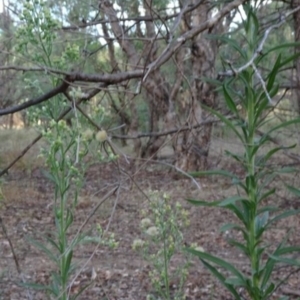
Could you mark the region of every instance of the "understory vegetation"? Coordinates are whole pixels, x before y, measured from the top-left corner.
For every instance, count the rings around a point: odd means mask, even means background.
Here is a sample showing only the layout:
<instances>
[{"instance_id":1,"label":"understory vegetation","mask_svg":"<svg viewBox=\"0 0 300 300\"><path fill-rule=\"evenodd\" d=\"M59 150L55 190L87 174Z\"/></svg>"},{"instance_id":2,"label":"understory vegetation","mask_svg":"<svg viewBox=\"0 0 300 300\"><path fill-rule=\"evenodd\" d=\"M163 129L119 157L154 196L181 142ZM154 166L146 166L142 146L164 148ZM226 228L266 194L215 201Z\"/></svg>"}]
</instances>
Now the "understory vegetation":
<instances>
[{"instance_id":1,"label":"understory vegetation","mask_svg":"<svg viewBox=\"0 0 300 300\"><path fill-rule=\"evenodd\" d=\"M295 299L300 293L300 236L297 229L299 225L299 146L300 2L236 1L92 1L65 1L59 4L54 1L28 0L22 2L6 1L2 2L0 67L2 96L0 103L0 250L4 257L0 263L0 298L7 299L177 299L235 299L240 300Z\"/></svg>"}]
</instances>

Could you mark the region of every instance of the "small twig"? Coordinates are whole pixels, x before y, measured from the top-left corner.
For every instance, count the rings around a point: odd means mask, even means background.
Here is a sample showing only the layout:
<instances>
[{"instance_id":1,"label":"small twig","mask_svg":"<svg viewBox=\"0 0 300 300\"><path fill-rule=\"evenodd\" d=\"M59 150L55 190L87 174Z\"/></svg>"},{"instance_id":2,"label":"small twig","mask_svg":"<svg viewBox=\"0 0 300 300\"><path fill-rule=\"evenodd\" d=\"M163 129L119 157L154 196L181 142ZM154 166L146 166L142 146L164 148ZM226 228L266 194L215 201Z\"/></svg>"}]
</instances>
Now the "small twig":
<instances>
[{"instance_id":1,"label":"small twig","mask_svg":"<svg viewBox=\"0 0 300 300\"><path fill-rule=\"evenodd\" d=\"M76 240L80 233L86 225L96 212L99 208L110 196L114 194L119 187L120 186L117 186L111 190L105 195L104 196L98 203L91 211L87 217L81 225L77 231L77 232L74 238L73 237L73 241L77 241ZM72 247L72 243L70 243L70 245L62 255L65 255L70 249Z\"/></svg>"},{"instance_id":2,"label":"small twig","mask_svg":"<svg viewBox=\"0 0 300 300\"><path fill-rule=\"evenodd\" d=\"M31 148L34 145L42 138L42 134L39 134L21 153L18 157L11 162L6 168L1 171L0 172L0 177L8 173L9 169L25 155ZM81 98L76 104L77 107L82 102L87 99L89 99L98 93L101 88L102 87L106 85L100 85L100 87L93 90L90 93L87 98ZM56 120L57 121L61 120L70 112L72 108L70 107L68 108L66 108Z\"/></svg>"},{"instance_id":3,"label":"small twig","mask_svg":"<svg viewBox=\"0 0 300 300\"><path fill-rule=\"evenodd\" d=\"M288 274L284 279L282 279L273 291L272 294L274 294L276 290L278 290L280 286L286 282L292 275L298 273L300 270L300 268L298 268Z\"/></svg>"},{"instance_id":4,"label":"small twig","mask_svg":"<svg viewBox=\"0 0 300 300\"><path fill-rule=\"evenodd\" d=\"M300 290L294 290L287 288L283 288L281 289L284 294L297 296L300 297Z\"/></svg>"},{"instance_id":5,"label":"small twig","mask_svg":"<svg viewBox=\"0 0 300 300\"><path fill-rule=\"evenodd\" d=\"M130 135L111 135L111 138L120 139L137 139L145 137L157 137L174 134L175 133L179 133L184 131L188 131L192 129L201 127L204 125L208 125L210 124L222 122L221 120L217 119L209 119L211 120L206 120L199 123L193 126L183 126L178 128L174 128L166 131L160 132L150 132L140 133L136 135L128 136ZM232 119L235 117L229 116L227 116L227 119Z\"/></svg>"},{"instance_id":6,"label":"small twig","mask_svg":"<svg viewBox=\"0 0 300 300\"><path fill-rule=\"evenodd\" d=\"M11 240L8 235L7 230L3 221L1 217L0 216L0 221L3 233L9 244L13 257L16 267L18 273L21 274L21 271L17 256L14 250L13 244L12 244Z\"/></svg>"},{"instance_id":7,"label":"small twig","mask_svg":"<svg viewBox=\"0 0 300 300\"><path fill-rule=\"evenodd\" d=\"M6 174L8 174L8 172L12 166L20 160L31 148L34 145L42 138L42 134L40 134L25 148L24 148L22 152L9 164L6 168L1 171L0 172L0 177Z\"/></svg>"},{"instance_id":8,"label":"small twig","mask_svg":"<svg viewBox=\"0 0 300 300\"><path fill-rule=\"evenodd\" d=\"M255 65L256 64L252 63L252 67L254 70L254 71L260 82L267 97L269 104L273 106L274 104L267 90L265 82L262 77Z\"/></svg>"},{"instance_id":9,"label":"small twig","mask_svg":"<svg viewBox=\"0 0 300 300\"><path fill-rule=\"evenodd\" d=\"M262 39L258 47L253 55L249 61L244 65L237 69L230 68L232 69L225 72L219 72L218 75L221 76L234 76L240 73L244 70L248 68L249 66L253 65L256 58L262 53L264 45L269 35L273 29L277 29L278 28L286 22L287 17L293 14L299 10L300 10L300 6L298 6L298 7L290 11L280 18L280 22L271 26L266 30Z\"/></svg>"},{"instance_id":10,"label":"small twig","mask_svg":"<svg viewBox=\"0 0 300 300\"><path fill-rule=\"evenodd\" d=\"M77 107L75 97L72 97L72 103L71 101L72 107L73 112L74 110L75 121L76 119L77 134L78 132L76 141L77 145L76 152L75 165L77 165L79 161L80 144L79 126L79 124L77 111Z\"/></svg>"},{"instance_id":11,"label":"small twig","mask_svg":"<svg viewBox=\"0 0 300 300\"><path fill-rule=\"evenodd\" d=\"M21 270L18 259L16 254L11 240L9 236L8 235L7 230L3 221L1 217L0 216L0 221L2 230L4 234L4 235L8 242L13 256L13 260L14 260L17 271L23 282L23 283L27 283L25 281L25 279L21 271ZM32 297L29 290L27 289L26 288L27 294L28 299L32 299Z\"/></svg>"},{"instance_id":12,"label":"small twig","mask_svg":"<svg viewBox=\"0 0 300 300\"><path fill-rule=\"evenodd\" d=\"M117 194L115 202L114 200L114 205L111 213L110 216L108 223L105 230L103 234L107 233L111 224L111 223L113 219L114 214L117 206L120 194L120 187L119 185L117 189Z\"/></svg>"},{"instance_id":13,"label":"small twig","mask_svg":"<svg viewBox=\"0 0 300 300\"><path fill-rule=\"evenodd\" d=\"M79 229L77 234L79 233L88 221L94 214L96 211L101 205L103 203L118 189L121 187L117 186L104 196L103 198L92 211L88 217ZM91 260L93 258L101 243L99 242L96 246L93 252L76 274L68 286L67 288L70 292L70 290L75 281L81 273ZM59 299L60 295L59 297L56 299Z\"/></svg>"}]
</instances>

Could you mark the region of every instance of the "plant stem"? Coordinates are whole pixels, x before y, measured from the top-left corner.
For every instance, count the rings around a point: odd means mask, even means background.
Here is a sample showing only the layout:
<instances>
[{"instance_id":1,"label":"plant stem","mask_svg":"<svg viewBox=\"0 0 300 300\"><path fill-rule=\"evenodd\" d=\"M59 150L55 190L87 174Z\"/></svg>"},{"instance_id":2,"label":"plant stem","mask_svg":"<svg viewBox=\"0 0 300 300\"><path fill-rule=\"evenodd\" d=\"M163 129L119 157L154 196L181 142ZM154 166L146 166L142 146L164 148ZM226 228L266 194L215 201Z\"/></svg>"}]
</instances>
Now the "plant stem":
<instances>
[{"instance_id":1,"label":"plant stem","mask_svg":"<svg viewBox=\"0 0 300 300\"><path fill-rule=\"evenodd\" d=\"M166 240L167 238L166 233L166 229L164 226L163 234L164 252L164 281L166 282L164 282L166 289L166 295L168 300L170 300L169 280L168 275L168 262L167 249Z\"/></svg>"},{"instance_id":2,"label":"plant stem","mask_svg":"<svg viewBox=\"0 0 300 300\"><path fill-rule=\"evenodd\" d=\"M256 228L255 224L257 212L257 184L255 176L255 159L256 155L255 146L255 134L256 124L254 115L254 111L257 99L249 92L248 105L248 131L247 129L248 135L246 139L247 143L246 146L248 177L249 175L247 189L248 187L248 199L251 205L249 212L249 240L248 249L250 256L251 263L252 285L253 291L249 291L253 296L253 300L258 300L259 295L255 292L259 286L259 279L257 275L259 270L258 252L257 251L258 244L256 232Z\"/></svg>"}]
</instances>

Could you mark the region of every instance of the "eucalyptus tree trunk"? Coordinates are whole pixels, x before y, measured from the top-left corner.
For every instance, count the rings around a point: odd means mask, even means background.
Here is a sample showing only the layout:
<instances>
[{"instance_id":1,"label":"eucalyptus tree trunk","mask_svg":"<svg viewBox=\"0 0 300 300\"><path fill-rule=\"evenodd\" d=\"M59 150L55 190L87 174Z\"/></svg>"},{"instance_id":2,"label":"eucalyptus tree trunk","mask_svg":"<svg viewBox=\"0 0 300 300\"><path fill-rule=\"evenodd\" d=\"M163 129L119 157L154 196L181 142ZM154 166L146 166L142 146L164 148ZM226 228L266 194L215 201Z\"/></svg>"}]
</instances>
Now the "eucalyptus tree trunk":
<instances>
[{"instance_id":1,"label":"eucalyptus tree trunk","mask_svg":"<svg viewBox=\"0 0 300 300\"><path fill-rule=\"evenodd\" d=\"M211 85L203 81L203 77L214 78L214 67L216 55L216 48L213 43L203 38L208 32L206 31L195 37L192 44L191 51L192 79L190 89L190 95L188 103L188 115L186 119L185 125L190 127L191 129L178 134L175 145L176 163L176 167L185 171L204 170L207 168L209 149L211 140L212 126L211 124L194 127L209 118L209 113L201 107L203 104L210 107L215 107L215 95ZM198 26L207 20L210 16L210 6L208 2L203 2L192 12L192 27Z\"/></svg>"},{"instance_id":2,"label":"eucalyptus tree trunk","mask_svg":"<svg viewBox=\"0 0 300 300\"><path fill-rule=\"evenodd\" d=\"M146 22L146 31L145 36L142 36L145 40L142 53L139 53L134 44L130 39L128 33L124 31L117 17L117 13L113 7L112 2L108 1L104 1L101 6L106 17L109 19L112 31L124 53L127 56L129 68L133 70L143 68L145 64L149 64L157 58L157 53L158 47L156 37L157 35L153 21ZM168 99L168 91L166 87L164 78L161 75L159 70L150 73L146 80L142 82L141 87L145 90L146 98L149 109L149 127L150 131L159 131L159 122L160 116L164 114L164 104ZM135 153L141 156L147 156L155 154L162 144L163 144L164 138L154 137L150 137L146 145L142 148L141 141L137 139L135 140L134 149ZM131 135L136 135L138 132L139 124L137 110L134 101L136 94L132 93L127 95L127 100L130 106L132 117L129 131ZM147 0L143 0L143 4L147 16L151 17L151 1ZM137 31L138 36L143 35L140 28L138 26Z\"/></svg>"}]
</instances>

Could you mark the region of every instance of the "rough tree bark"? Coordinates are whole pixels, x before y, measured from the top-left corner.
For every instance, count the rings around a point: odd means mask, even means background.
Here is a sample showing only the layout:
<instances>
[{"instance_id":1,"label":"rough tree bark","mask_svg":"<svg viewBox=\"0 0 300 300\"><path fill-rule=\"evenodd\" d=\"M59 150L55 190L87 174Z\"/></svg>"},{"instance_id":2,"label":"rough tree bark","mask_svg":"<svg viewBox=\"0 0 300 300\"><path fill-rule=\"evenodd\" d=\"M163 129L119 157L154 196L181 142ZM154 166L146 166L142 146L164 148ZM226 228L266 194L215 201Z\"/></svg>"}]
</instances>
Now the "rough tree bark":
<instances>
[{"instance_id":1,"label":"rough tree bark","mask_svg":"<svg viewBox=\"0 0 300 300\"><path fill-rule=\"evenodd\" d=\"M188 104L188 114L185 125L191 126L191 128L196 125L205 120L209 117L209 113L201 107L203 104L210 107L214 107L215 103L215 96L211 85L203 81L203 77L214 78L214 67L216 55L216 49L212 48L212 43L203 37L209 32L205 31L194 38L191 50L192 76L190 98ZM176 163L176 167L186 171L205 170L207 167L207 162L211 138L212 125L204 125L204 126L180 133L177 137L175 145ZM193 11L192 18L192 27L198 26L207 20L210 16L210 2L204 1Z\"/></svg>"},{"instance_id":2,"label":"rough tree bark","mask_svg":"<svg viewBox=\"0 0 300 300\"><path fill-rule=\"evenodd\" d=\"M150 20L145 22L145 27L136 26L135 37L141 37L138 44L143 46L138 50L125 24L120 23L111 1L103 0L101 8L106 19L110 21L110 28L127 59L126 66L132 70L142 70L147 66L151 69L151 63L163 58L164 56L163 44L167 50L183 39L187 38L184 46L176 49L172 58L169 63L175 65L175 74L168 74L160 67L151 70L146 69L144 79L140 81L142 93L149 108L149 131L154 132L187 126L191 127L190 131L181 132L173 136L172 143L176 157L175 166L185 171L202 170L207 169L207 162L211 138L212 125L207 125L197 128L192 128L209 117L207 111L202 109L202 104L211 107L215 107L215 96L212 86L204 81L202 77L214 78L214 68L217 50L216 42L205 39L205 35L209 34L208 29L194 37L192 41L185 34L202 27L211 19L211 3L207 0L178 1L181 10L177 17L170 23L165 23L161 18L157 19L162 25L158 26L152 19L158 15L153 6L153 0L142 0L145 18ZM136 140L134 151L145 157L153 157L166 140L166 136L150 136L147 143L142 148L140 140ZM134 99L135 95L128 94L126 102L130 103L133 116L130 126L130 134L134 135L138 132L139 126ZM209 30L215 30L212 25L208 25ZM139 9L135 7L135 13ZM189 10L192 6L194 10ZM165 37L165 41L161 40Z\"/></svg>"}]
</instances>

